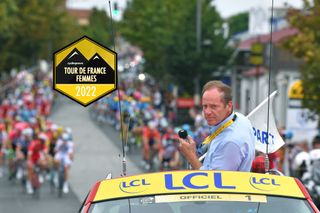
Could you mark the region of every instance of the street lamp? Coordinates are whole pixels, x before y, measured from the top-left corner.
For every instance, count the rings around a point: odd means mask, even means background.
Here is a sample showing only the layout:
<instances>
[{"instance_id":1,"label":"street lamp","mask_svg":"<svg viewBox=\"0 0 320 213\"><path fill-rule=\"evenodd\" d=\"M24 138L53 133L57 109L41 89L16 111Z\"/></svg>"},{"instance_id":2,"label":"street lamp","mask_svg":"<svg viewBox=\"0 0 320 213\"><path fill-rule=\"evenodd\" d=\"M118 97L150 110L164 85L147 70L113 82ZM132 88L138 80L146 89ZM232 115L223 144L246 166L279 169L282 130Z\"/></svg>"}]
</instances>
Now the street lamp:
<instances>
[{"instance_id":1,"label":"street lamp","mask_svg":"<svg viewBox=\"0 0 320 213\"><path fill-rule=\"evenodd\" d=\"M144 81L146 77L144 73L140 73L138 76L138 78L140 81Z\"/></svg>"},{"instance_id":2,"label":"street lamp","mask_svg":"<svg viewBox=\"0 0 320 213\"><path fill-rule=\"evenodd\" d=\"M261 67L263 64L263 45L261 41L260 42L260 37L258 36L257 42L253 43L251 46L251 51L250 60L251 64L255 66L256 72L256 100L255 102L257 106L259 102L259 80L260 74L262 67Z\"/></svg>"}]
</instances>

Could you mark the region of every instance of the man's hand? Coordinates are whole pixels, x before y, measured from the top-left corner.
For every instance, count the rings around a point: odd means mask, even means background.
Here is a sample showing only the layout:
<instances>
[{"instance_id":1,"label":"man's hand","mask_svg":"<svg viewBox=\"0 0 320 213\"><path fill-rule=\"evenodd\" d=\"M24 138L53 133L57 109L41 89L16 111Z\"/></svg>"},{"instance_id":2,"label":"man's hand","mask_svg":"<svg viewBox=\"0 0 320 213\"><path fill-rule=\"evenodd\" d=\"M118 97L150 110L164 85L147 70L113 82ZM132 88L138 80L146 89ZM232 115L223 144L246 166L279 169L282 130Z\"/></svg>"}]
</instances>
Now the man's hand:
<instances>
[{"instance_id":1,"label":"man's hand","mask_svg":"<svg viewBox=\"0 0 320 213\"><path fill-rule=\"evenodd\" d=\"M187 139L178 138L179 142L179 149L182 154L186 157L187 156L195 153L196 149L196 144L194 140L193 140L189 135Z\"/></svg>"},{"instance_id":2,"label":"man's hand","mask_svg":"<svg viewBox=\"0 0 320 213\"><path fill-rule=\"evenodd\" d=\"M179 143L179 150L181 153L187 160L191 165L193 169L199 169L202 165L200 161L198 159L196 155L196 144L194 140L189 136L188 136L187 140L179 138L178 137Z\"/></svg>"}]
</instances>

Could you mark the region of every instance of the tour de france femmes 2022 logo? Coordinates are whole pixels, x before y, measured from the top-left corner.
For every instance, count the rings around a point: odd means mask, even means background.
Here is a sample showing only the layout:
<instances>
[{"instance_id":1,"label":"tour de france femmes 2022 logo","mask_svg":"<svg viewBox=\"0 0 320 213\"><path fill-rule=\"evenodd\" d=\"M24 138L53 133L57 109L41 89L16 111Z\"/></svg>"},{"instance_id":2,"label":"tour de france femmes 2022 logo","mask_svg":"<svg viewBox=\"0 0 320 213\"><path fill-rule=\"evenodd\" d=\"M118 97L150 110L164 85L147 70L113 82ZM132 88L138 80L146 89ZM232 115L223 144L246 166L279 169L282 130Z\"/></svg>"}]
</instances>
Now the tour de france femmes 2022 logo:
<instances>
[{"instance_id":1,"label":"tour de france femmes 2022 logo","mask_svg":"<svg viewBox=\"0 0 320 213\"><path fill-rule=\"evenodd\" d=\"M54 53L53 62L53 89L68 97L84 106L86 106L117 89L117 53L102 45L86 36L84 36Z\"/></svg>"}]
</instances>

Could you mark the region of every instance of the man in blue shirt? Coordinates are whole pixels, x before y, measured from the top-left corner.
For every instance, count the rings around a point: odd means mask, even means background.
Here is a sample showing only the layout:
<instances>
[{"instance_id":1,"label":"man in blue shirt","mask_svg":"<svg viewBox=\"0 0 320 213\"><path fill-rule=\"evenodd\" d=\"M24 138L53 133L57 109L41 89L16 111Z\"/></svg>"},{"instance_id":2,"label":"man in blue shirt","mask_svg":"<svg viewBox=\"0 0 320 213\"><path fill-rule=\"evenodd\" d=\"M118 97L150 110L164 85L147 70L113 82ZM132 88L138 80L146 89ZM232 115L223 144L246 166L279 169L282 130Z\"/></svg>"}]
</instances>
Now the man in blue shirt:
<instances>
[{"instance_id":1,"label":"man in blue shirt","mask_svg":"<svg viewBox=\"0 0 320 213\"><path fill-rule=\"evenodd\" d=\"M181 152L191 165L193 169L212 170L246 171L250 171L255 154L255 140L252 127L250 121L242 114L233 112L233 108L231 92L231 88L220 81L211 81L204 85L202 92L202 102L203 114L208 124L211 128L210 133L211 135L203 142L199 152L197 153L206 154L203 163L198 159L196 152L196 142L189 136L187 140L179 139L180 144L179 148Z\"/></svg>"}]
</instances>

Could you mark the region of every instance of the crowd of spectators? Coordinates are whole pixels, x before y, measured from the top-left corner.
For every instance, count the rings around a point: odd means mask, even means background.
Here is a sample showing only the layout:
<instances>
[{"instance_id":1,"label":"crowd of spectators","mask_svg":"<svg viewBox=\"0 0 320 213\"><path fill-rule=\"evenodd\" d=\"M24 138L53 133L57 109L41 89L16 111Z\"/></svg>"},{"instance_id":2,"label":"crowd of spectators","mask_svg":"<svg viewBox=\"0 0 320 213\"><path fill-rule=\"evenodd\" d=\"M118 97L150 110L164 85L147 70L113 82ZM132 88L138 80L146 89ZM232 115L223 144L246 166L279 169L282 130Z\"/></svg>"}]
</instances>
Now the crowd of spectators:
<instances>
[{"instance_id":1,"label":"crowd of spectators","mask_svg":"<svg viewBox=\"0 0 320 213\"><path fill-rule=\"evenodd\" d=\"M203 125L204 121L199 110L190 110L190 120L194 120L194 123L187 123L180 125L176 125L176 110L174 101L171 97L170 91L166 90L155 84L150 84L139 81L137 82L124 80L120 86L119 91L113 93L107 97L100 100L94 104L94 116L97 121L103 123L107 123L113 126L116 130L120 130L122 120L122 126L124 133L124 139L128 138L126 145L126 151L130 151L138 148L142 159L141 163L145 170L150 171L184 168L186 163L179 153L177 141L175 138L178 130L183 129L187 130L189 135L195 138L200 143L208 134L209 129ZM121 105L119 105L119 97L121 100ZM120 107L122 113L120 114Z\"/></svg>"}]
</instances>

